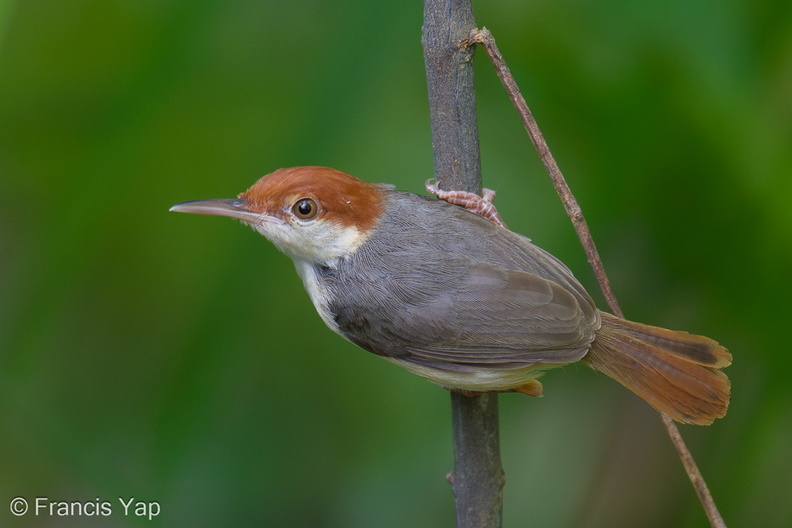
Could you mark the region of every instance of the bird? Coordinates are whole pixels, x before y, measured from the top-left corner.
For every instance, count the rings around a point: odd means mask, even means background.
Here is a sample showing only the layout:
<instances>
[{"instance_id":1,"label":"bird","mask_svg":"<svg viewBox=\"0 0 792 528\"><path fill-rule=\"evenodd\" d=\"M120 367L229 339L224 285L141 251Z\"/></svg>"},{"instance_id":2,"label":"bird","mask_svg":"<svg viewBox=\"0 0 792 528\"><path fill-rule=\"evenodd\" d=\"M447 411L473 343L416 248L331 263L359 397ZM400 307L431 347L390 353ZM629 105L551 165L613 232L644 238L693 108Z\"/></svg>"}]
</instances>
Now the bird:
<instances>
[{"instance_id":1,"label":"bird","mask_svg":"<svg viewBox=\"0 0 792 528\"><path fill-rule=\"evenodd\" d=\"M537 397L544 393L539 377L549 369L580 362L616 380L659 411L682 423L707 425L726 414L730 396L730 381L720 369L731 364L732 356L726 348L710 338L629 321L598 309L588 292L561 261L490 216L474 206L462 207L452 199L456 194L428 187L436 196L426 196L398 190L393 185L368 183L339 170L317 166L281 168L263 177L236 198L189 201L172 206L170 211L231 217L251 226L291 259L322 322L350 342L444 388L468 394L515 392Z\"/></svg>"}]
</instances>

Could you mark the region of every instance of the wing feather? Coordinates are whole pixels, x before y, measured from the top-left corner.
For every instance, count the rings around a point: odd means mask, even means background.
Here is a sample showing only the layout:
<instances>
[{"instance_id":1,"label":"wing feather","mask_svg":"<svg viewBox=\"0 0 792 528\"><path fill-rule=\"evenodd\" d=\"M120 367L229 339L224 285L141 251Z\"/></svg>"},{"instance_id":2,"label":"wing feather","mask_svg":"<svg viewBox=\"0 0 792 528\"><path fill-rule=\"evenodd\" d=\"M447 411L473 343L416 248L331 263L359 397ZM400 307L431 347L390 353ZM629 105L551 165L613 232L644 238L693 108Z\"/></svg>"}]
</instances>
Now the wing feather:
<instances>
[{"instance_id":1,"label":"wing feather","mask_svg":"<svg viewBox=\"0 0 792 528\"><path fill-rule=\"evenodd\" d=\"M557 284L527 272L498 269L479 263L454 291L448 291L428 302L407 308L412 317L420 315L425 324L435 330L443 329L434 340L425 342L420 346L407 346L404 359L441 368L454 370L486 365L501 368L520 368L537 363L568 363L578 361L585 353L594 337L594 332L590 325L581 325L582 310L576 298L565 289ZM414 336L401 335L414 344L418 335L425 335L424 328L413 328L409 330L418 334Z\"/></svg>"},{"instance_id":2,"label":"wing feather","mask_svg":"<svg viewBox=\"0 0 792 528\"><path fill-rule=\"evenodd\" d=\"M600 325L599 314L591 299L566 266L522 236L501 228L494 232L490 223L474 214L447 203L394 191L387 213L392 215L355 254L348 266L326 270L323 279L333 291L334 302L329 307L340 332L351 341L366 349L386 357L428 368L454 372L473 371L478 367L490 369L520 369L540 363L563 364L578 361L585 355ZM453 253L444 253L449 244L420 219L434 217L436 208L447 208L442 213L452 232L465 233Z\"/></svg>"}]
</instances>

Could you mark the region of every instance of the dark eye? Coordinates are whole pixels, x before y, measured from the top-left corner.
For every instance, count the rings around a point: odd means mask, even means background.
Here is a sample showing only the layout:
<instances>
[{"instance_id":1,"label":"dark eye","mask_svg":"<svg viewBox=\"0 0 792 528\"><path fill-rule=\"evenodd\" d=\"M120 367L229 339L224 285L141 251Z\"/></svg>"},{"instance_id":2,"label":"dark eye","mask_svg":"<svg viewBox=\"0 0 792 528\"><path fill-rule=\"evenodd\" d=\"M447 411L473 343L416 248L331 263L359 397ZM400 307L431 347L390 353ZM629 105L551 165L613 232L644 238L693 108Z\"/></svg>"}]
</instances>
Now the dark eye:
<instances>
[{"instance_id":1,"label":"dark eye","mask_svg":"<svg viewBox=\"0 0 792 528\"><path fill-rule=\"evenodd\" d=\"M311 219L316 216L318 211L318 207L315 201L308 198L304 198L295 203L293 207L293 212L298 218L306 220Z\"/></svg>"}]
</instances>

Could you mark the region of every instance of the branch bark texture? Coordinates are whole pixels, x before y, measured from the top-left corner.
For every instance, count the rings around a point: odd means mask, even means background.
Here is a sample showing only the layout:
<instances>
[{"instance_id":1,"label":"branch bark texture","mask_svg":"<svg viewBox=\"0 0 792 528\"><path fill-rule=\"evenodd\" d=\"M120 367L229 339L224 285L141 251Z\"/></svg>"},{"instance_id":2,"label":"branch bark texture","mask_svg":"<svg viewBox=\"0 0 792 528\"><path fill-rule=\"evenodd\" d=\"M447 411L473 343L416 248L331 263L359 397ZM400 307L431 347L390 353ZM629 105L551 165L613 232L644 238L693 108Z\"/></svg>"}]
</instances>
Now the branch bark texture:
<instances>
[{"instance_id":1,"label":"branch bark texture","mask_svg":"<svg viewBox=\"0 0 792 528\"><path fill-rule=\"evenodd\" d=\"M436 182L441 190L463 190L480 194L482 190L479 147L473 75L473 59L474 47L467 45L467 40L475 26L471 0L425 0L424 21L422 40L426 67ZM455 460L454 471L448 476L455 498L458 528L499 528L502 524L502 492L505 480L500 458L497 394L486 394L470 397L452 391L451 397Z\"/></svg>"},{"instance_id":2,"label":"branch bark texture","mask_svg":"<svg viewBox=\"0 0 792 528\"><path fill-rule=\"evenodd\" d=\"M426 69L435 171L438 187L448 190L462 190L481 194L481 172L473 73L473 62L474 48L466 45L471 30L475 28L471 0L425 0L424 21L422 40Z\"/></svg>"}]
</instances>

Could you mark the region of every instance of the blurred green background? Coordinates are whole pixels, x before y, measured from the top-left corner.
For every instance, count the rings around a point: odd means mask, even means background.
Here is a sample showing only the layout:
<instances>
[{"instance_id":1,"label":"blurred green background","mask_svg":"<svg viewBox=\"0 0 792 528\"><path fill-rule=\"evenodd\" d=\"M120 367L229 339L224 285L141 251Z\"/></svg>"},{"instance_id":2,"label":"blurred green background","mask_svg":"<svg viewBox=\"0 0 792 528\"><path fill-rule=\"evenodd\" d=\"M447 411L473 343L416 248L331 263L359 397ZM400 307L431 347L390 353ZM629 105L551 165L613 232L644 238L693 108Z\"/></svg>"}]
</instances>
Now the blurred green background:
<instances>
[{"instance_id":1,"label":"blurred green background","mask_svg":"<svg viewBox=\"0 0 792 528\"><path fill-rule=\"evenodd\" d=\"M453 467L448 393L348 344L322 326L288 260L256 234L230 220L167 213L169 205L191 199L235 196L263 174L282 166L320 164L418 192L433 170L420 34L421 2L193 0L0 0L0 526L134 526L433 527L454 525L453 498L444 477ZM588 218L624 311L635 320L712 335L733 350L733 402L728 416L707 428L681 427L730 527L792 527L792 355L789 343L792 249L792 3L701 0L670 1L498 0L475 3L477 22L492 30ZM506 526L601 527L704 527L706 520L655 412L620 386L580 365L547 373L544 399L501 396ZM478 54L477 84L484 184L501 192L497 202L507 224L566 261L593 293L597 288L575 236L485 55ZM99 518L11 515L8 503L14 498L113 502L113 515ZM162 513L154 521L124 516L118 498L160 502Z\"/></svg>"}]
</instances>

